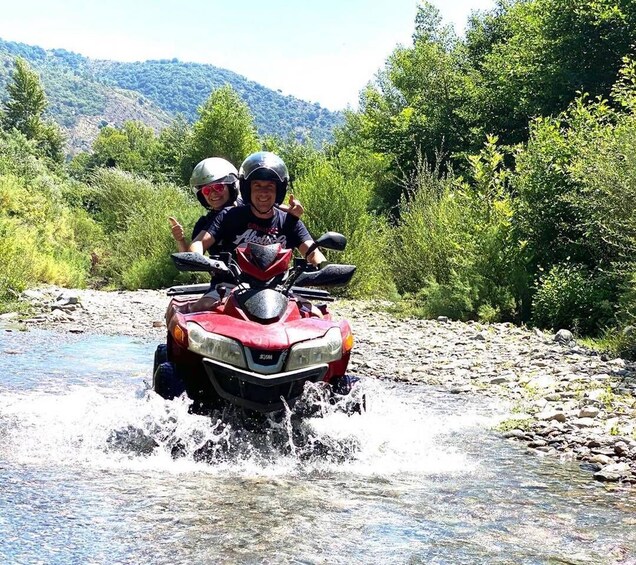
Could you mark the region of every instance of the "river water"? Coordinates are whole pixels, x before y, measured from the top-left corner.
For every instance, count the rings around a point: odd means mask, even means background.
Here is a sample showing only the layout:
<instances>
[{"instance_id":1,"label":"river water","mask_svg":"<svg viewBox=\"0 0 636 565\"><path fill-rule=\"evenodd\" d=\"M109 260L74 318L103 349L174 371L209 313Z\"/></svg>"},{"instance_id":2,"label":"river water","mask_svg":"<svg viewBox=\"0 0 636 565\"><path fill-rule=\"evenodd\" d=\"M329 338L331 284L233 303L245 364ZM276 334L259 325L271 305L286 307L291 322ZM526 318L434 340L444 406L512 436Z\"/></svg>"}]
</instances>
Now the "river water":
<instances>
[{"instance_id":1,"label":"river water","mask_svg":"<svg viewBox=\"0 0 636 565\"><path fill-rule=\"evenodd\" d=\"M368 412L350 417L329 407L323 417L275 423L266 434L250 431L230 420L189 415L186 402L165 402L147 389L155 344L124 337L65 335L40 331L0 332L0 562L13 564L228 563L636 563L636 497L633 492L601 486L576 464L526 455L523 447L504 441L492 431L504 407L427 388L393 384L388 381L364 381Z\"/></svg>"}]
</instances>

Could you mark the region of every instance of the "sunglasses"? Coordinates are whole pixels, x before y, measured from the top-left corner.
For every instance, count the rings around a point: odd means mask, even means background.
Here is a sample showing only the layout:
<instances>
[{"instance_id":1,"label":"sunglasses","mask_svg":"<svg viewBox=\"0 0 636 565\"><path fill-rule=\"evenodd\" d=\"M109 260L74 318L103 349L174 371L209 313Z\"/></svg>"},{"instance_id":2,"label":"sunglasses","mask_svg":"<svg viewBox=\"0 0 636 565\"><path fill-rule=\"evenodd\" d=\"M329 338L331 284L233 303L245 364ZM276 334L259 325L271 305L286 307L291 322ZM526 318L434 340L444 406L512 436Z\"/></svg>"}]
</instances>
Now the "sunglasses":
<instances>
[{"instance_id":1,"label":"sunglasses","mask_svg":"<svg viewBox=\"0 0 636 565\"><path fill-rule=\"evenodd\" d=\"M203 195L207 197L213 192L218 193L222 193L225 188L226 188L227 184L217 183L211 183L201 187L201 191Z\"/></svg>"}]
</instances>

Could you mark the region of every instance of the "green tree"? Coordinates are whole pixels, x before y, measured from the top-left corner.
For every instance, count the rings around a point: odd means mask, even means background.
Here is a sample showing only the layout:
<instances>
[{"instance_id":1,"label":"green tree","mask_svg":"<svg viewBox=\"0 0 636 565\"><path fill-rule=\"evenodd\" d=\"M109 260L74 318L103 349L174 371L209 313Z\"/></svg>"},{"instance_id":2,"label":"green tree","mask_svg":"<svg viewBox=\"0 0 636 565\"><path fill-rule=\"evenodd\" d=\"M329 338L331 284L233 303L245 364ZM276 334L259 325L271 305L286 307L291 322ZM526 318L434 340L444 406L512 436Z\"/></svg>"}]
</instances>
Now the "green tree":
<instances>
[{"instance_id":1,"label":"green tree","mask_svg":"<svg viewBox=\"0 0 636 565\"><path fill-rule=\"evenodd\" d=\"M45 119L44 114L48 104L45 92L36 73L32 70L24 59L18 57L15 61L15 67L11 80L7 86L8 99L4 102L0 122L3 128L8 131L14 129L24 134L27 139L31 139L35 141L42 155L58 162L63 161L63 138L59 128L55 123Z\"/></svg>"},{"instance_id":2,"label":"green tree","mask_svg":"<svg viewBox=\"0 0 636 565\"><path fill-rule=\"evenodd\" d=\"M337 134L337 142L340 147L352 144L389 157L390 167L388 173L393 182L384 184L378 199L384 209L392 209L398 202L403 188L401 179L408 178L416 171L422 157L436 166L436 160L445 155L447 147L454 151L462 148L467 129L462 112L465 102L465 81L462 74L461 53L456 47L457 39L450 28L443 25L437 9L430 2L419 4L412 46L396 48L373 83L361 93L360 109L358 113L347 112L345 128Z\"/></svg>"},{"instance_id":3,"label":"green tree","mask_svg":"<svg viewBox=\"0 0 636 565\"><path fill-rule=\"evenodd\" d=\"M205 104L199 110L199 119L194 123L192 133L187 150L187 159L189 159L189 167L183 167L187 172L182 181L187 182L192 168L202 159L213 156L227 159L238 167L245 157L259 148L259 144L251 113L247 105L228 84L212 92Z\"/></svg>"},{"instance_id":4,"label":"green tree","mask_svg":"<svg viewBox=\"0 0 636 565\"><path fill-rule=\"evenodd\" d=\"M189 161L187 154L188 146L192 133L192 129L183 115L178 115L169 126L163 129L159 135L155 158L156 170L161 179L178 184L190 174Z\"/></svg>"},{"instance_id":5,"label":"green tree","mask_svg":"<svg viewBox=\"0 0 636 565\"><path fill-rule=\"evenodd\" d=\"M535 117L555 115L565 110L581 91L593 97L608 97L622 64L622 57L629 55L636 30L636 4L631 0L580 0L573 2L558 0L524 0L513 2L500 0L496 9L484 15L472 18L466 36L465 48L469 64L466 71L471 83L469 113L476 118L472 125L478 138L488 133L497 134L504 144L514 144L528 139L528 121Z\"/></svg>"},{"instance_id":6,"label":"green tree","mask_svg":"<svg viewBox=\"0 0 636 565\"><path fill-rule=\"evenodd\" d=\"M93 145L93 155L91 161L91 167L105 166L110 167L116 167L129 172L134 172L149 178L153 178L155 170L155 157L158 145L153 129L140 122L134 121L127 121L119 128L108 126L101 129Z\"/></svg>"}]
</instances>

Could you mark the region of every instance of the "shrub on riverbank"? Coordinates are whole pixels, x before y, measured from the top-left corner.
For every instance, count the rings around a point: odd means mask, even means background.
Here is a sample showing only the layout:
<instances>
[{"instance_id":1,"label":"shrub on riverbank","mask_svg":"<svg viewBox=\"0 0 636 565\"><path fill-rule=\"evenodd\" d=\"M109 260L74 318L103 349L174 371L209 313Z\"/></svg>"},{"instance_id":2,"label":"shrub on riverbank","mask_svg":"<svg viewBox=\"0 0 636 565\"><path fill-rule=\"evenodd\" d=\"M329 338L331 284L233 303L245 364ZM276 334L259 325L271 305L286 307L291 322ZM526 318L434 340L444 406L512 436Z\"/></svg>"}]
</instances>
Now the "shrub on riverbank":
<instances>
[{"instance_id":1,"label":"shrub on riverbank","mask_svg":"<svg viewBox=\"0 0 636 565\"><path fill-rule=\"evenodd\" d=\"M97 260L97 273L112 285L129 289L144 288L158 288L172 285L179 277L169 255L177 250L169 228L168 216L173 216L179 219L186 229L192 226L202 211L201 207L190 195L173 185L166 184L158 185L132 174L115 169L98 169L92 177L88 198L94 211L94 217L104 231L107 245L101 250Z\"/></svg>"},{"instance_id":2,"label":"shrub on riverbank","mask_svg":"<svg viewBox=\"0 0 636 565\"><path fill-rule=\"evenodd\" d=\"M514 243L509 239L512 213L510 198L505 189L505 173L502 168L502 155L496 150L494 137L486 145L480 155L472 159L473 182L469 184L451 173L444 176L425 167L421 168L401 202L399 223L393 232L393 248L400 251L392 255L393 274L399 291L405 295L407 308L426 317L443 315L462 320L479 318L486 321L509 320L518 316L513 284L515 264Z\"/></svg>"},{"instance_id":3,"label":"shrub on riverbank","mask_svg":"<svg viewBox=\"0 0 636 565\"><path fill-rule=\"evenodd\" d=\"M40 283L48 283L70 286L81 287L85 285L89 274L91 241L87 238L87 234L99 233L99 228L84 210L68 207L61 196L64 190L64 183L55 176L36 174L30 177L20 177L10 173L0 175L0 265L0 301L9 299L27 287Z\"/></svg>"},{"instance_id":4,"label":"shrub on riverbank","mask_svg":"<svg viewBox=\"0 0 636 565\"><path fill-rule=\"evenodd\" d=\"M348 243L344 252L326 252L330 261L357 265L356 274L346 290L347 295L355 297L366 297L370 296L386 298L396 295L395 287L389 265L389 257L393 252L389 246L389 232L387 222L381 217L370 213L368 207L373 188L371 180L361 173L355 157L343 155L338 161L331 161L322 156L317 156L310 164L306 163L304 174L294 183L294 188L306 211L303 219L314 238L328 231L335 231L347 236Z\"/></svg>"}]
</instances>

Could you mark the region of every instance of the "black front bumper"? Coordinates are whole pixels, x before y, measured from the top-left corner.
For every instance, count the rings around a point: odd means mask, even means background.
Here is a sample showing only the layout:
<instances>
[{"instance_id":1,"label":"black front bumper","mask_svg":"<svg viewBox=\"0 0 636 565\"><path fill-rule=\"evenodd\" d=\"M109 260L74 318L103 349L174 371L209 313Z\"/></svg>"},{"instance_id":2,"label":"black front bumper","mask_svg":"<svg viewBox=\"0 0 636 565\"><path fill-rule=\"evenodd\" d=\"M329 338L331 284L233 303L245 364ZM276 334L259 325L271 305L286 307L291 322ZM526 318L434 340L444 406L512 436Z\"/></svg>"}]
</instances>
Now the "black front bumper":
<instances>
[{"instance_id":1,"label":"black front bumper","mask_svg":"<svg viewBox=\"0 0 636 565\"><path fill-rule=\"evenodd\" d=\"M203 357L202 361L207 375L216 392L220 397L237 406L261 412L273 412L283 409L285 405L291 406L303 392L305 381L316 382L323 380L328 370L328 364L322 364L289 372L269 374L262 374L249 371Z\"/></svg>"}]
</instances>

